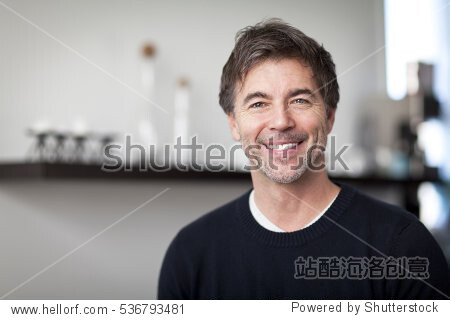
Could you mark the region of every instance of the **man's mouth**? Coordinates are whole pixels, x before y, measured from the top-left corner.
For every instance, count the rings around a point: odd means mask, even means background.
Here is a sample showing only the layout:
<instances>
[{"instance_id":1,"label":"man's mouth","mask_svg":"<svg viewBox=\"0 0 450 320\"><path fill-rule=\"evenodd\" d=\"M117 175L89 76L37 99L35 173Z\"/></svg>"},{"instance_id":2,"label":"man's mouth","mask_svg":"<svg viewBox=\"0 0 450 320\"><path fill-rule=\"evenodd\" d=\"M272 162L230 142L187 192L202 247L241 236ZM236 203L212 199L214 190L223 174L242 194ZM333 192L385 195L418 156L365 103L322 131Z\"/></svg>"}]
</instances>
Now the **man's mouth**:
<instances>
[{"instance_id":1,"label":"man's mouth","mask_svg":"<svg viewBox=\"0 0 450 320\"><path fill-rule=\"evenodd\" d=\"M300 143L287 143L285 144L277 144L267 145L265 146L269 149L278 150L285 150L297 148L295 147Z\"/></svg>"},{"instance_id":2,"label":"man's mouth","mask_svg":"<svg viewBox=\"0 0 450 320\"><path fill-rule=\"evenodd\" d=\"M263 143L263 144L267 149L274 150L285 150L296 149L298 145L299 145L305 141L306 140L303 140L299 141L289 141L271 142L273 141Z\"/></svg>"}]
</instances>

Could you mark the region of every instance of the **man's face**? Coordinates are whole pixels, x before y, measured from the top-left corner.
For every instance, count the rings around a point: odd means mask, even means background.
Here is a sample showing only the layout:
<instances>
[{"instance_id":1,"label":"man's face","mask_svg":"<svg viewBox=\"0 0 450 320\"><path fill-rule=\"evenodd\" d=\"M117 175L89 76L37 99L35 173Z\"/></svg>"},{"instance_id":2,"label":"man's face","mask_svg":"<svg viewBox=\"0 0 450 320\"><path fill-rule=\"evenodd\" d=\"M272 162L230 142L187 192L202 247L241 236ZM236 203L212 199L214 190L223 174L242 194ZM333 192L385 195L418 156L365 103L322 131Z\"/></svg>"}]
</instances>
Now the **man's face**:
<instances>
[{"instance_id":1,"label":"man's face","mask_svg":"<svg viewBox=\"0 0 450 320\"><path fill-rule=\"evenodd\" d=\"M296 59L284 59L280 60L267 60L253 67L247 74L243 82L237 84L237 90L234 113L227 116L234 140L241 141L243 149L260 159L262 172L273 181L280 183L290 183L299 179L307 168L307 163L316 162L320 157L317 152L308 152L308 150L318 150L317 146L325 147L328 133L332 130L334 119L334 110L327 112L322 98L319 92L310 67L303 65Z\"/></svg>"}]
</instances>

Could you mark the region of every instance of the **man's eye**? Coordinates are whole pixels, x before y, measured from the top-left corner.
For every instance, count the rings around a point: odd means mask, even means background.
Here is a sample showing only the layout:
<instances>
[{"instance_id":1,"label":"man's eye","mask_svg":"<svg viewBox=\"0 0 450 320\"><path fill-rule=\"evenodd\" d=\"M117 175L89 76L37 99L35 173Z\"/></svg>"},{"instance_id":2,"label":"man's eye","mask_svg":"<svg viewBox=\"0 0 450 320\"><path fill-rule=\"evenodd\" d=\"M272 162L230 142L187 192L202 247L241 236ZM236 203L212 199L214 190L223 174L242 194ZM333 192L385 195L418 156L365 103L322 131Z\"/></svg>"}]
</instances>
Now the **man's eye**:
<instances>
[{"instance_id":1,"label":"man's eye","mask_svg":"<svg viewBox=\"0 0 450 320\"><path fill-rule=\"evenodd\" d=\"M297 99L296 98L293 102L293 103L300 104L305 104L309 103L309 101L301 98Z\"/></svg>"},{"instance_id":2,"label":"man's eye","mask_svg":"<svg viewBox=\"0 0 450 320\"><path fill-rule=\"evenodd\" d=\"M262 102L257 102L252 104L251 103L250 108L260 108L264 106L264 103Z\"/></svg>"}]
</instances>

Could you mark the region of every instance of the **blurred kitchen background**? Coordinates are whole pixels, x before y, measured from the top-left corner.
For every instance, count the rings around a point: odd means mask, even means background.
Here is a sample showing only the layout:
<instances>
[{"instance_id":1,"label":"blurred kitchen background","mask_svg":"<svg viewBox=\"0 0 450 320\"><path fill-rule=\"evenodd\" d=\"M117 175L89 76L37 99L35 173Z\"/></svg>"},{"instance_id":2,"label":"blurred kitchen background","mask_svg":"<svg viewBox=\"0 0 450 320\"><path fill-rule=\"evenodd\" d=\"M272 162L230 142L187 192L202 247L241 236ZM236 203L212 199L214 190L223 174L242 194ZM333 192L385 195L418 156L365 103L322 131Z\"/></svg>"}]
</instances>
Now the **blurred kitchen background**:
<instances>
[{"instance_id":1,"label":"blurred kitchen background","mask_svg":"<svg viewBox=\"0 0 450 320\"><path fill-rule=\"evenodd\" d=\"M239 170L215 172L181 171L174 168L164 172L138 171L134 160L140 160L139 150L133 150L130 170L107 172L100 170L105 159L101 149L111 143L123 145L127 134L137 144L162 146L180 136L184 139L195 135L202 145L221 144L229 148L234 145L223 113L217 101L221 70L233 46L236 31L266 18L279 17L321 42L331 53L337 66L341 95L334 130L336 149L351 146L343 155L349 170L338 164L329 174L338 181L350 184L382 200L399 205L417 215L436 238L450 261L450 92L450 5L446 0L412 1L401 0L281 1L158 1L118 0L114 1L0 0L0 296L5 299L152 299L156 297L157 278L164 253L177 231L192 220L240 195L252 186L248 173ZM245 156L238 152L235 159L238 167L245 165ZM161 160L161 150L154 149L146 155Z\"/></svg>"}]
</instances>

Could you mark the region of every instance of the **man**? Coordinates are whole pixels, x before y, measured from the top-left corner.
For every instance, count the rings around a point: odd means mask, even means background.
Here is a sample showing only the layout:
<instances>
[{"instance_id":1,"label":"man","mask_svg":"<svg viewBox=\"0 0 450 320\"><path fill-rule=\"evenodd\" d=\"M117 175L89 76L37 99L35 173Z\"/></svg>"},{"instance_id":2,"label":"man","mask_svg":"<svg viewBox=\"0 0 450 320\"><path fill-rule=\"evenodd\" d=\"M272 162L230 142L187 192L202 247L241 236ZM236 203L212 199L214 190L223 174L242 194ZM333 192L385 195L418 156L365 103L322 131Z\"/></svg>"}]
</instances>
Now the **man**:
<instances>
[{"instance_id":1,"label":"man","mask_svg":"<svg viewBox=\"0 0 450 320\"><path fill-rule=\"evenodd\" d=\"M158 299L410 299L448 299L449 291L448 267L441 250L426 228L412 215L401 209L373 199L346 185L338 185L330 181L325 170L320 170L324 161L323 151L334 122L339 93L334 64L330 54L314 40L281 20L270 20L242 30L238 35L234 49L223 69L220 92L220 104L227 115L233 138L241 143L255 169L251 171L253 189L235 200L201 217L181 230L170 245L161 268L158 292Z\"/></svg>"}]
</instances>

